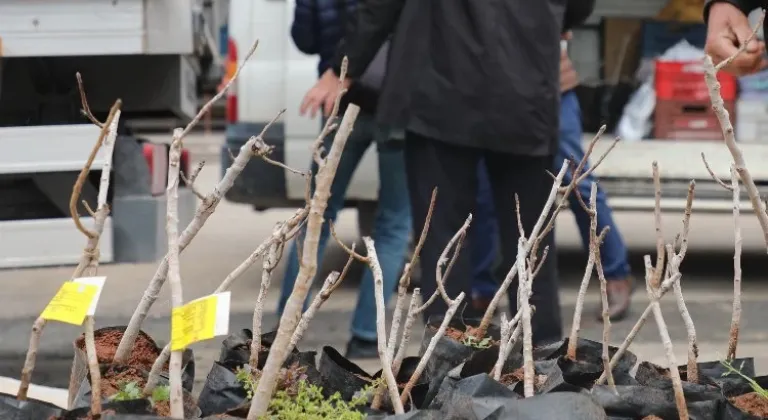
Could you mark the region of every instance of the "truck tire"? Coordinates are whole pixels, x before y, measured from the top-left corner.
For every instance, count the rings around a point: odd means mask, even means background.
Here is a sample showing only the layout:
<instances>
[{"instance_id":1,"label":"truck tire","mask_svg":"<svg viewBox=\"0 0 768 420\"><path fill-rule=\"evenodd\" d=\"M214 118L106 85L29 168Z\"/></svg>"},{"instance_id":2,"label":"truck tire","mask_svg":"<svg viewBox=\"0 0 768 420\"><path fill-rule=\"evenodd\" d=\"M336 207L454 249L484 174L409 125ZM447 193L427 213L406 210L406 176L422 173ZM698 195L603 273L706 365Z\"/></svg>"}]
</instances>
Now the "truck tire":
<instances>
[{"instance_id":1,"label":"truck tire","mask_svg":"<svg viewBox=\"0 0 768 420\"><path fill-rule=\"evenodd\" d=\"M144 157L142 145L136 137L128 135L118 135L115 144L115 148L113 154L113 171L112 190L115 194L120 196L135 195L151 195L151 176L148 163Z\"/></svg>"}]
</instances>

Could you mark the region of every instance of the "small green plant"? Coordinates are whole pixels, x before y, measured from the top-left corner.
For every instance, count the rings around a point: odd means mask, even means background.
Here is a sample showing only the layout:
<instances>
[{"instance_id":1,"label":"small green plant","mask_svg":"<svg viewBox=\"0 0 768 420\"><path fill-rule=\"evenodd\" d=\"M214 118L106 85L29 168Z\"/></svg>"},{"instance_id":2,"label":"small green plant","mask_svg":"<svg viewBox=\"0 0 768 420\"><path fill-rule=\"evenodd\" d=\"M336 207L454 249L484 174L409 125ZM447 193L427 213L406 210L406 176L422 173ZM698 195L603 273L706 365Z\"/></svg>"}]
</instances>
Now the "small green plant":
<instances>
[{"instance_id":1,"label":"small green plant","mask_svg":"<svg viewBox=\"0 0 768 420\"><path fill-rule=\"evenodd\" d=\"M258 379L254 378L248 365L244 365L236 370L235 374L236 376L236 380L241 383L243 388L246 392L246 396L247 400L252 400L254 392L258 383Z\"/></svg>"},{"instance_id":2,"label":"small green plant","mask_svg":"<svg viewBox=\"0 0 768 420\"><path fill-rule=\"evenodd\" d=\"M120 384L118 392L110 398L113 401L127 401L141 399L143 398L142 389L136 381L127 381ZM156 403L170 400L170 389L168 385L160 385L155 387L149 399L153 407Z\"/></svg>"},{"instance_id":3,"label":"small green plant","mask_svg":"<svg viewBox=\"0 0 768 420\"><path fill-rule=\"evenodd\" d=\"M485 349L491 347L491 337L486 337L482 339L478 339L470 335L465 335L462 341L462 344L468 347L471 347L479 349Z\"/></svg>"},{"instance_id":4,"label":"small green plant","mask_svg":"<svg viewBox=\"0 0 768 420\"><path fill-rule=\"evenodd\" d=\"M740 369L733 366L731 362L726 360L722 360L721 363L727 370L722 376L726 376L732 373L734 373L741 377L749 383L754 392L763 398L768 400L768 391L763 388L753 379L743 374Z\"/></svg>"},{"instance_id":5,"label":"small green plant","mask_svg":"<svg viewBox=\"0 0 768 420\"><path fill-rule=\"evenodd\" d=\"M161 386L156 386L152 392L150 399L152 406L153 406L159 402L170 401L170 387L167 385L159 385Z\"/></svg>"},{"instance_id":6,"label":"small green plant","mask_svg":"<svg viewBox=\"0 0 768 420\"><path fill-rule=\"evenodd\" d=\"M317 386L308 384L305 379L298 382L298 391L295 396L291 396L285 391L278 391L270 402L269 411L265 419L272 420L361 420L365 419L365 415L355 409L364 406L367 402L371 392L374 388L369 385L348 403L341 399L340 393L336 393L327 399L323 396L322 389Z\"/></svg>"},{"instance_id":7,"label":"small green plant","mask_svg":"<svg viewBox=\"0 0 768 420\"><path fill-rule=\"evenodd\" d=\"M120 383L118 392L110 398L114 401L125 401L141 399L142 397L142 390L139 386L137 382L133 381L128 381Z\"/></svg>"}]
</instances>

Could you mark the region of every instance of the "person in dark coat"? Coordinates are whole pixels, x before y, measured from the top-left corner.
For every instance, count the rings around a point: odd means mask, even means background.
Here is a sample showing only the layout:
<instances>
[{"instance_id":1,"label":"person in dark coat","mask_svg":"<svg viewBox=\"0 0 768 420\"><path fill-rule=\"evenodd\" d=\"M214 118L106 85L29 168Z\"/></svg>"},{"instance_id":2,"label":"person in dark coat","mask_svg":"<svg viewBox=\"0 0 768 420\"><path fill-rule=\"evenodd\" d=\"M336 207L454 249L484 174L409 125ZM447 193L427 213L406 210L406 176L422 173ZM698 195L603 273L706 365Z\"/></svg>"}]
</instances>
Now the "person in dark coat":
<instances>
[{"instance_id":1,"label":"person in dark coat","mask_svg":"<svg viewBox=\"0 0 768 420\"><path fill-rule=\"evenodd\" d=\"M339 49L331 71L326 72L307 97L307 108L329 110L338 81L342 56L349 59L348 75L352 80L362 73L381 44L392 34L388 69L377 112L379 121L406 129L405 153L414 231L419 232L424 224L432 190L439 189L429 234L421 253L422 296L430 296L436 288L435 268L443 249L468 216L475 210L478 162L483 157L487 168L499 221L503 265L512 268L517 254L518 236L515 214L515 195L519 196L522 225L529 233L539 217L553 183L549 175L557 148L560 88L559 83L560 41L567 3L583 0L542 0L535 2L512 0L501 2L466 0L365 0L360 3L354 32L349 31ZM541 249L549 245L550 253L533 284L532 304L537 308L533 318L534 342L539 343L560 339L562 331L557 282L557 260L552 232L542 240ZM464 292L471 297L472 282L470 252L462 252L458 258L446 283L447 293L452 297ZM438 298L425 312L424 316L441 315L447 310L445 302ZM516 286L509 289L511 311L516 311ZM470 307L462 312L465 318L474 314Z\"/></svg>"},{"instance_id":2,"label":"person in dark coat","mask_svg":"<svg viewBox=\"0 0 768 420\"><path fill-rule=\"evenodd\" d=\"M705 50L711 56L716 64L733 55L738 49L751 35L752 31L747 16L751 11L761 7L768 7L768 1L762 0L707 0L704 9L704 19L708 26ZM768 67L768 62L765 57L765 43L754 38L742 54L737 57L725 70L739 76L753 73ZM766 35L766 25L762 29Z\"/></svg>"},{"instance_id":3,"label":"person in dark coat","mask_svg":"<svg viewBox=\"0 0 768 420\"><path fill-rule=\"evenodd\" d=\"M344 208L347 189L358 166L369 148L376 147L378 159L377 171L379 180L378 201L373 229L373 238L382 269L385 302L392 294L405 261L411 225L405 171L403 136L375 122L375 112L386 63L386 47L381 47L377 56L349 90L342 104L342 112L349 102L357 104L361 109L338 165L332 185L318 247L318 259L322 256L330 235L329 223L335 221L339 212ZM318 72L322 76L331 65L337 46L347 28L346 22L354 18L357 5L356 0L297 0L291 34L295 44L305 54L319 55ZM350 337L345 356L353 359L378 358L376 322L376 305L373 274L368 269L363 276L350 330ZM300 268L297 241L293 241L288 256L277 313L281 315L292 291ZM324 150L329 150L334 137L332 133L324 139ZM311 162L312 173L317 173L317 163ZM312 297L308 295L304 305L305 311ZM315 284L322 283L322 279L316 279Z\"/></svg>"}]
</instances>

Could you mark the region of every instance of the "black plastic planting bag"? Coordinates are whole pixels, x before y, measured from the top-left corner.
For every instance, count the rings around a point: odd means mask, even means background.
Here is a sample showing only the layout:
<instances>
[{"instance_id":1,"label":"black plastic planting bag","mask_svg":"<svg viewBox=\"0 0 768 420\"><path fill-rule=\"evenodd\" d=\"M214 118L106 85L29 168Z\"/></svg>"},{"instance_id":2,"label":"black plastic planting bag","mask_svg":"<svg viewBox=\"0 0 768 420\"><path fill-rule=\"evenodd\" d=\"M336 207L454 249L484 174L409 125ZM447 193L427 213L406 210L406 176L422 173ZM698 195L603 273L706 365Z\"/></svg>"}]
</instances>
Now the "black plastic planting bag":
<instances>
[{"instance_id":1,"label":"black plastic planting bag","mask_svg":"<svg viewBox=\"0 0 768 420\"><path fill-rule=\"evenodd\" d=\"M666 420L667 419L677 420L679 417L675 402L674 390L670 387L658 388L638 385L632 386L617 386L617 395L606 385L597 385L592 390L592 396L599 405L603 407L608 416L636 418L640 419L647 416L654 415ZM685 397L690 420L720 420L719 416L722 399L719 389L712 386L683 383L683 390Z\"/></svg>"},{"instance_id":2,"label":"black plastic planting bag","mask_svg":"<svg viewBox=\"0 0 768 420\"><path fill-rule=\"evenodd\" d=\"M585 362L589 364L602 366L602 343L586 339L579 338L577 343L576 354L577 361ZM543 346L534 349L534 360L540 360L544 359L550 360L566 356L569 339L565 339ZM637 363L637 357L631 351L625 351L619 360L613 371L614 375L631 371ZM612 358L619 348L613 346L609 346L609 354Z\"/></svg>"},{"instance_id":3,"label":"black plastic planting bag","mask_svg":"<svg viewBox=\"0 0 768 420\"><path fill-rule=\"evenodd\" d=\"M548 419L571 420L606 420L605 412L588 395L568 392L542 395L524 399L486 375L477 375L457 382L447 377L429 408L439 410L441 420L539 420Z\"/></svg>"},{"instance_id":4,"label":"black plastic planting bag","mask_svg":"<svg viewBox=\"0 0 768 420\"><path fill-rule=\"evenodd\" d=\"M92 395L92 390L90 382L90 375L88 375L81 385L72 402L72 408L75 409L86 407L90 407ZM183 388L185 411L185 415L190 418L195 418L199 411L189 390ZM112 369L125 369L130 367L111 367L107 365L100 366L102 378ZM169 385L169 380L166 375L161 374L158 385ZM108 395L102 395L102 403L110 403ZM191 350L189 354L185 350L185 354L191 357ZM145 373L145 380L148 375Z\"/></svg>"},{"instance_id":5,"label":"black plastic planting bag","mask_svg":"<svg viewBox=\"0 0 768 420\"><path fill-rule=\"evenodd\" d=\"M699 384L714 385L721 387L725 387L731 384L738 384L744 381L737 373L728 373L728 369L718 361L704 362L698 364ZM635 377L640 384L650 386L668 386L671 382L670 374L668 369L649 362L641 362L638 367ZM737 358L732 361L732 365L745 375L751 377L755 376L754 362L754 358ZM687 381L687 365L680 365L678 370L683 381Z\"/></svg>"},{"instance_id":6,"label":"black plastic planting bag","mask_svg":"<svg viewBox=\"0 0 768 420\"><path fill-rule=\"evenodd\" d=\"M747 396L747 394L753 394L754 390L749 382L742 378L739 382L733 381L726 384L722 389L724 397L723 420L759 420L768 419L768 404L764 404L762 397L755 395ZM758 385L764 389L768 389L768 376L753 377L753 379ZM748 398L752 401L743 401L750 402L751 409L747 409L740 403L734 404L734 398ZM734 364L735 369L739 366Z\"/></svg>"},{"instance_id":7,"label":"black plastic planting bag","mask_svg":"<svg viewBox=\"0 0 768 420\"><path fill-rule=\"evenodd\" d=\"M78 341L82 339L82 336L73 342L74 352L73 364L70 379L69 392L71 407L79 407L74 399L82 386L82 382L89 381L89 371L86 352L78 346ZM194 376L195 372L194 355L192 349L185 349L182 358L182 386L186 391L191 392L194 384ZM95 338L97 339L104 334L116 332L122 336L127 327L125 326L112 326L98 329L94 333ZM140 330L139 336L150 344L154 352L159 355L162 350L162 346L158 345L151 336ZM148 363L148 366L133 366L148 371L152 365ZM160 375L168 380L168 371L163 371ZM102 370L110 364L101 364Z\"/></svg>"},{"instance_id":8,"label":"black plastic planting bag","mask_svg":"<svg viewBox=\"0 0 768 420\"><path fill-rule=\"evenodd\" d=\"M244 365L237 364L214 362L198 398L198 405L203 416L222 414L246 403L247 395L242 383L238 381L235 372ZM309 383L316 384L321 381L315 365L316 352L303 352L290 354L283 366L290 366L295 363L306 369L305 374Z\"/></svg>"},{"instance_id":9,"label":"black plastic planting bag","mask_svg":"<svg viewBox=\"0 0 768 420\"><path fill-rule=\"evenodd\" d=\"M241 366L249 362L250 354L250 348L252 337L252 331L249 329L243 329L237 332L229 334L222 342L219 359L218 361L223 363ZM257 368L262 369L269 353L269 349L276 338L277 331L268 332L261 335L261 345L264 350L259 352L259 362ZM297 353L298 351L295 347L291 353Z\"/></svg>"},{"instance_id":10,"label":"black plastic planting bag","mask_svg":"<svg viewBox=\"0 0 768 420\"><path fill-rule=\"evenodd\" d=\"M439 411L431 410L413 410L404 414L394 415L370 415L366 417L366 420L442 420L443 418Z\"/></svg>"},{"instance_id":11,"label":"black plastic planting bag","mask_svg":"<svg viewBox=\"0 0 768 420\"><path fill-rule=\"evenodd\" d=\"M155 415L148 400L143 399L141 400L119 401L102 404L102 413L109 413L110 418L122 420L145 419L149 416ZM63 413L58 417L50 420L76 420L87 419L91 409L90 407L81 407ZM101 418L106 418L104 414ZM49 420L48 418L40 420Z\"/></svg>"},{"instance_id":12,"label":"black plastic planting bag","mask_svg":"<svg viewBox=\"0 0 768 420\"><path fill-rule=\"evenodd\" d=\"M410 379L414 373L421 359L418 357L407 357L403 359L399 372L396 376L396 381L401 394L405 385ZM412 401L415 408L419 409L423 407L426 396L429 390L429 381L422 375L411 390L409 402ZM384 398L384 409L392 413L393 409L389 398ZM375 380L382 376L382 370L380 370L372 376ZM410 407L406 404L406 410Z\"/></svg>"},{"instance_id":13,"label":"black plastic planting bag","mask_svg":"<svg viewBox=\"0 0 768 420\"><path fill-rule=\"evenodd\" d=\"M494 346L477 351L472 354L463 365L460 376L464 378L483 373L490 374L494 367L498 359L500 350L499 346ZM513 349L508 357L504 362L502 366L502 374L510 373L521 367L523 363L522 353Z\"/></svg>"},{"instance_id":14,"label":"black plastic planting bag","mask_svg":"<svg viewBox=\"0 0 768 420\"><path fill-rule=\"evenodd\" d=\"M52 404L38 400L30 399L23 401L17 400L15 395L0 393L0 419L7 420L30 420L47 419L51 417L57 416L64 412L65 410Z\"/></svg>"},{"instance_id":15,"label":"black plastic planting bag","mask_svg":"<svg viewBox=\"0 0 768 420\"><path fill-rule=\"evenodd\" d=\"M448 372L452 369L468 360L473 353L484 350L478 348L467 346L450 337L442 336L438 342L426 366L424 374L429 381L429 391L426 398L426 404L430 402ZM419 354L423 354L443 321L443 316L432 316L428 320L421 343ZM480 323L480 319L466 319L462 320L454 318L449 322L448 327L463 331L469 326L477 327ZM491 325L488 329L486 336L494 340L500 340L500 331L497 326Z\"/></svg>"},{"instance_id":16,"label":"black plastic planting bag","mask_svg":"<svg viewBox=\"0 0 768 420\"><path fill-rule=\"evenodd\" d=\"M326 345L322 350L318 367L322 383L323 393L327 398L338 392L343 400L348 401L352 399L356 392L360 391L364 387L373 381L373 377L358 366L343 356L336 350L332 347Z\"/></svg>"}]
</instances>

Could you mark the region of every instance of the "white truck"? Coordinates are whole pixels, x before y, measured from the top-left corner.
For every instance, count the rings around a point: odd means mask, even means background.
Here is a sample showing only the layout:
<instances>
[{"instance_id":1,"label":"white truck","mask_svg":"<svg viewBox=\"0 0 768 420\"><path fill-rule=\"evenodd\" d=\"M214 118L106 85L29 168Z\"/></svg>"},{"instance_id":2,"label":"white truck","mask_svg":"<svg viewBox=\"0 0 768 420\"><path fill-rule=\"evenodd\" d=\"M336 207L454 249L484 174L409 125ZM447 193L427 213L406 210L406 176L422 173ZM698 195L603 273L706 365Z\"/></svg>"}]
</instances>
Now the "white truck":
<instances>
[{"instance_id":1,"label":"white truck","mask_svg":"<svg viewBox=\"0 0 768 420\"><path fill-rule=\"evenodd\" d=\"M4 0L0 2L0 198L0 268L67 264L76 263L84 242L71 221L67 203L75 180L98 136L98 129L82 115L75 73L82 73L90 107L97 118L103 119L115 99L122 98L123 106L115 152L110 197L112 212L105 228L101 246L101 261L148 261L164 255L163 236L164 183L167 158L167 146L141 142L131 133L141 122L162 120L177 125L190 120L198 110L198 89L204 82L219 49L216 43L221 18L226 16L217 2L185 0ZM182 219L193 214L196 200L186 191L183 195ZM95 206L97 184L86 183L81 197ZM104 159L100 154L94 162L92 176L96 181Z\"/></svg>"},{"instance_id":2,"label":"white truck","mask_svg":"<svg viewBox=\"0 0 768 420\"><path fill-rule=\"evenodd\" d=\"M290 30L295 4L295 0L232 0L230 6L228 52L230 74L243 59L242 55L256 38L260 40L259 49L254 59L246 66L227 99L226 143L221 155L224 169L231 161L228 150L236 150L252 135L258 132L281 108L287 110L283 118L267 134L267 142L275 147L274 158L297 168L306 168L310 161L310 146L320 130L320 122L299 116L298 110L304 95L317 79L317 57L306 56L297 50L290 38ZM650 163L657 159L662 169L664 198L661 205L670 224L667 232L678 231L689 180L696 179L695 213L723 217L712 222L731 230L731 196L713 182L701 161L700 153L705 153L714 171L724 179L728 179L731 158L724 144L713 141L678 141L659 139L620 143L597 170L601 185L608 193L610 203L618 215L620 229L629 231L638 226L653 227L654 197ZM275 166L252 160L227 197L231 201L251 205L257 210L298 206L303 199L304 181ZM361 233L370 231L377 197L378 183L375 149L371 148L358 168L347 192L347 206L357 208ZM664 7L668 0L597 0L591 24L605 17L652 18ZM745 144L741 146L751 165L752 174L760 186L768 186L768 166L762 164L768 157L768 143ZM652 228L642 230L638 235L624 234L630 246L654 247L654 234ZM698 249L717 249L718 241L707 241L709 226L700 226ZM745 243L753 239L758 245L762 239L758 232L745 227ZM607 135L598 145L593 154L593 160L610 144L612 137ZM741 208L746 212L751 211L751 205L744 194ZM569 244L581 246L580 240L569 240ZM576 236L573 221L568 227ZM562 235L558 229L558 243Z\"/></svg>"}]
</instances>

